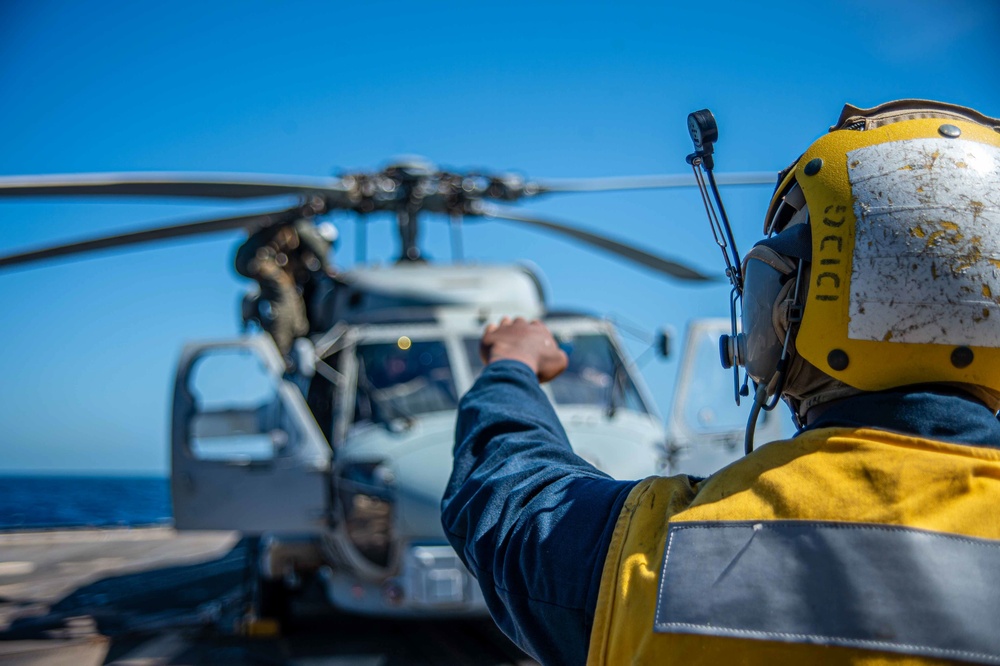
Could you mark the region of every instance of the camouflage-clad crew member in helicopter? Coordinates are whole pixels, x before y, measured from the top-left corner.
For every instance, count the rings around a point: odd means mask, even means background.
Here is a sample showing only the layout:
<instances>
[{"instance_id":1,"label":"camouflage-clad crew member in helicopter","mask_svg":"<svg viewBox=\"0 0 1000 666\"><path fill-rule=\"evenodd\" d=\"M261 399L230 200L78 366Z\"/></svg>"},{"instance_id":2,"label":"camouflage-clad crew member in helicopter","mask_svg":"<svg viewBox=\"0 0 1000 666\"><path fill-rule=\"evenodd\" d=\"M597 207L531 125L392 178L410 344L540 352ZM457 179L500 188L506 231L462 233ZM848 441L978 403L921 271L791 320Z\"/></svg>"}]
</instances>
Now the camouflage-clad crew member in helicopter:
<instances>
[{"instance_id":1,"label":"camouflage-clad crew member in helicopter","mask_svg":"<svg viewBox=\"0 0 1000 666\"><path fill-rule=\"evenodd\" d=\"M540 384L564 371L568 359L541 322L505 321L488 326L480 346L487 366L458 409L454 469L442 503L444 532L479 582L491 612L504 632L544 664L889 664L1000 663L1000 378L1000 120L944 103L905 100L866 110L847 106L838 123L783 174L765 219L765 236L744 259L743 326L739 360L764 396L779 394L791 408L800 429L794 438L767 444L704 480L683 475L614 481L575 454Z\"/></svg>"},{"instance_id":2,"label":"camouflage-clad crew member in helicopter","mask_svg":"<svg viewBox=\"0 0 1000 666\"><path fill-rule=\"evenodd\" d=\"M302 289L315 274L334 274L329 254L337 237L337 229L331 223L314 224L310 218L301 218L291 223L268 226L253 232L237 250L234 262L237 273L254 280L259 284L260 292L255 307L244 305L244 323L255 319L270 334L282 356L289 362L291 349L295 339L309 333L309 324ZM260 301L266 302L268 311L260 312Z\"/></svg>"}]
</instances>

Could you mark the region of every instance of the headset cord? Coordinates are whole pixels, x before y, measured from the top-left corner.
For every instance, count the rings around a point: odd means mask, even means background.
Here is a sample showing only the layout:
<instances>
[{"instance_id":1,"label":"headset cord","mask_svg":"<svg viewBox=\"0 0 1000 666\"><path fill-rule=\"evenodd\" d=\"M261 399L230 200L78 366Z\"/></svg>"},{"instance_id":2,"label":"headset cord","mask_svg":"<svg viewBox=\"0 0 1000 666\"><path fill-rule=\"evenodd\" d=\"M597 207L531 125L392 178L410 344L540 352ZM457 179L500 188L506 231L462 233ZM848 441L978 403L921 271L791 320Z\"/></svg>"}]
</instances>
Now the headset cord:
<instances>
[{"instance_id":1,"label":"headset cord","mask_svg":"<svg viewBox=\"0 0 1000 666\"><path fill-rule=\"evenodd\" d=\"M782 350L772 381L766 385L762 384L757 385L754 399L747 425L744 442L744 453L748 456L753 450L753 440L757 420L761 410L770 411L776 407L780 399L784 387L787 369L791 359L789 350L791 339L792 329L801 322L801 307L799 303L804 264L804 260L800 258L798 262L798 266L792 302L795 312L790 315L784 338ZM774 388L769 391L769 386Z\"/></svg>"}]
</instances>

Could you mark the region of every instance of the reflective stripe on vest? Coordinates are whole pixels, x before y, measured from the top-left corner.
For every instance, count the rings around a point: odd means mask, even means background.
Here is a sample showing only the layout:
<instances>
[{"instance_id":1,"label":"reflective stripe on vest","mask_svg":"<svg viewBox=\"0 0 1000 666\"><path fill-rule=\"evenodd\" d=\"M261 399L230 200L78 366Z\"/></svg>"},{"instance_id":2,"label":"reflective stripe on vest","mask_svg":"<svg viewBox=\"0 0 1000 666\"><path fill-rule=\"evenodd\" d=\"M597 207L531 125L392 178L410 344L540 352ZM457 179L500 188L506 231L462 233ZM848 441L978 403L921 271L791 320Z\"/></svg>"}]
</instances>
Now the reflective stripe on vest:
<instances>
[{"instance_id":1,"label":"reflective stripe on vest","mask_svg":"<svg viewBox=\"0 0 1000 666\"><path fill-rule=\"evenodd\" d=\"M656 632L746 638L880 650L911 655L1000 664L1000 542L889 525L791 520L787 521L681 522L669 526L659 585L654 628Z\"/></svg>"}]
</instances>

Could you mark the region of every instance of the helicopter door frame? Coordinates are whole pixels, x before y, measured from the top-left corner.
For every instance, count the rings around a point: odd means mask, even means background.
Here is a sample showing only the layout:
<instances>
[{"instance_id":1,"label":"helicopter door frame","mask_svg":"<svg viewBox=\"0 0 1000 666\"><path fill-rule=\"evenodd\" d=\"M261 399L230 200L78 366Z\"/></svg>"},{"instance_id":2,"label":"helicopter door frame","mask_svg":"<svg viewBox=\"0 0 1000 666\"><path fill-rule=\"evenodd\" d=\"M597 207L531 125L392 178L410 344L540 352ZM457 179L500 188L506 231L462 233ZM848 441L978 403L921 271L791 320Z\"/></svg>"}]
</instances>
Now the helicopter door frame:
<instances>
[{"instance_id":1,"label":"helicopter door frame","mask_svg":"<svg viewBox=\"0 0 1000 666\"><path fill-rule=\"evenodd\" d=\"M344 335L343 342L338 351L339 357L338 370L343 378L340 385L336 387L337 402L334 417L333 437L338 447L346 446L354 415L357 389L357 378L358 364L356 358L357 335L355 330L348 330Z\"/></svg>"},{"instance_id":2,"label":"helicopter door frame","mask_svg":"<svg viewBox=\"0 0 1000 666\"><path fill-rule=\"evenodd\" d=\"M275 533L318 534L329 530L329 478L332 452L297 385L284 377L284 362L270 338L263 334L247 338L185 345L179 360L173 399L171 446L171 487L175 527L182 530L236 530L246 534ZM200 404L191 382L198 377L200 361L222 355L247 356L236 363L257 363L253 369L266 381L271 395L264 403L237 405ZM251 441L254 452L225 454L225 444Z\"/></svg>"}]
</instances>

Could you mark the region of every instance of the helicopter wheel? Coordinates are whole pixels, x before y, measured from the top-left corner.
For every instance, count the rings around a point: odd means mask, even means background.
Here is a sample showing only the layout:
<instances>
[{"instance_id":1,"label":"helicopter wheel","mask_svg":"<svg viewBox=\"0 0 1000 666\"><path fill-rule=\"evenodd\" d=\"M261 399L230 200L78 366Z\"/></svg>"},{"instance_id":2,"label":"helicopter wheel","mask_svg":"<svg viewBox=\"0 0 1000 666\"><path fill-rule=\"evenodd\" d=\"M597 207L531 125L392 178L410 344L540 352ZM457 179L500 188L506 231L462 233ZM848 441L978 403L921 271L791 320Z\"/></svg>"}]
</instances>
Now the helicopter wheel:
<instances>
[{"instance_id":1,"label":"helicopter wheel","mask_svg":"<svg viewBox=\"0 0 1000 666\"><path fill-rule=\"evenodd\" d=\"M244 537L247 548L246 573L246 585L247 597L240 632L247 636L261 638L272 638L280 635L289 626L291 617L291 593L282 580L274 580L266 579L261 575L259 567L259 555L261 551L261 538L257 536Z\"/></svg>"},{"instance_id":2,"label":"helicopter wheel","mask_svg":"<svg viewBox=\"0 0 1000 666\"><path fill-rule=\"evenodd\" d=\"M285 633L291 625L293 620L292 605L292 593L281 580L262 580L258 582L256 615L262 620L276 622L279 633Z\"/></svg>"}]
</instances>

